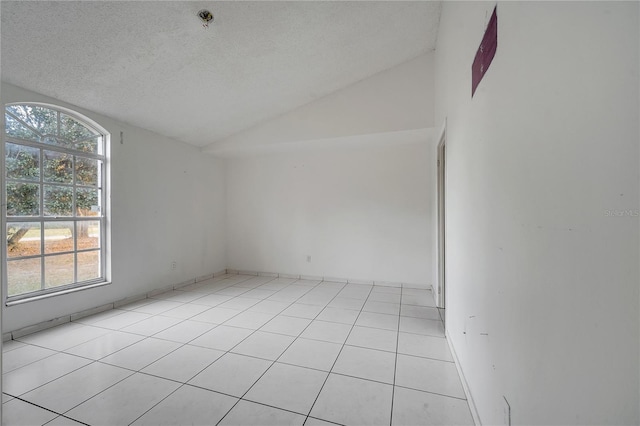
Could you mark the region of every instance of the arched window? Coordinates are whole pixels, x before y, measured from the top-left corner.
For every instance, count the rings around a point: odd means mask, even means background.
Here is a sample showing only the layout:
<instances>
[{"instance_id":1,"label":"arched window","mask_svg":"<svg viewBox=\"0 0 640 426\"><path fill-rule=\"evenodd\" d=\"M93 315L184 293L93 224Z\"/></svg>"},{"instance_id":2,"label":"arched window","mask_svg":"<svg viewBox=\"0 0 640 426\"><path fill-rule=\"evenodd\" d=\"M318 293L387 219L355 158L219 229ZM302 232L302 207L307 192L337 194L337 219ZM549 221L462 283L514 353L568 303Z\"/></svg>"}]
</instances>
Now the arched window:
<instances>
[{"instance_id":1,"label":"arched window","mask_svg":"<svg viewBox=\"0 0 640 426\"><path fill-rule=\"evenodd\" d=\"M61 291L76 287L104 283L106 279L105 263L106 171L106 132L87 119L67 110L48 105L23 103L7 105L5 109L4 170L5 179L4 198L4 222L7 237L4 249L6 294L9 301Z\"/></svg>"}]
</instances>

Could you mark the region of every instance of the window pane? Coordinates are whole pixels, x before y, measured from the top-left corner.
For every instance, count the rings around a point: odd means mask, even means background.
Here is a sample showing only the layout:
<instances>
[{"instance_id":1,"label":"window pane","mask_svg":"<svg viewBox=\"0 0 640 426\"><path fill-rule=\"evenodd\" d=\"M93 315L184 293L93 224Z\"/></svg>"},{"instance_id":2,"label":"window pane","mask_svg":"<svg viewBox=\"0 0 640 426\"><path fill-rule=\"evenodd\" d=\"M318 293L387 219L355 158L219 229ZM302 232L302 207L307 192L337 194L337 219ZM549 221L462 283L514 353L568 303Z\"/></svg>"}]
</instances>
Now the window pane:
<instances>
[{"instance_id":1,"label":"window pane","mask_svg":"<svg viewBox=\"0 0 640 426\"><path fill-rule=\"evenodd\" d=\"M5 146L5 157L6 177L10 179L17 179L33 181L38 181L39 179L40 170L39 163L40 153L39 149L15 144L7 143Z\"/></svg>"},{"instance_id":2,"label":"window pane","mask_svg":"<svg viewBox=\"0 0 640 426\"><path fill-rule=\"evenodd\" d=\"M46 256L44 259L45 263L45 288L51 288L74 283L74 254L65 254L63 255Z\"/></svg>"},{"instance_id":3,"label":"window pane","mask_svg":"<svg viewBox=\"0 0 640 426\"><path fill-rule=\"evenodd\" d=\"M45 150L43 153L44 158L43 165L44 181L48 182L65 183L71 184L73 181L73 156L68 154Z\"/></svg>"},{"instance_id":4,"label":"window pane","mask_svg":"<svg viewBox=\"0 0 640 426\"><path fill-rule=\"evenodd\" d=\"M7 216L38 216L40 212L39 205L39 184L17 184L9 183L6 185L7 191Z\"/></svg>"},{"instance_id":5,"label":"window pane","mask_svg":"<svg viewBox=\"0 0 640 426\"><path fill-rule=\"evenodd\" d=\"M7 256L10 258L37 255L41 254L41 240L40 223L24 222L20 223L7 223Z\"/></svg>"},{"instance_id":6,"label":"window pane","mask_svg":"<svg viewBox=\"0 0 640 426\"><path fill-rule=\"evenodd\" d=\"M75 141L96 135L96 132L91 130L73 118L65 114L61 113L60 116L60 136L61 136L71 141Z\"/></svg>"},{"instance_id":7,"label":"window pane","mask_svg":"<svg viewBox=\"0 0 640 426\"><path fill-rule=\"evenodd\" d=\"M76 223L77 231L77 250L91 249L100 247L100 221L79 221Z\"/></svg>"},{"instance_id":8,"label":"window pane","mask_svg":"<svg viewBox=\"0 0 640 426\"><path fill-rule=\"evenodd\" d=\"M7 135L22 139L35 141L40 142L41 138L37 133L30 129L8 114L5 114L5 131Z\"/></svg>"},{"instance_id":9,"label":"window pane","mask_svg":"<svg viewBox=\"0 0 640 426\"><path fill-rule=\"evenodd\" d=\"M34 258L36 259L7 260L8 290L8 296L12 296L31 292L41 290L41 258Z\"/></svg>"},{"instance_id":10,"label":"window pane","mask_svg":"<svg viewBox=\"0 0 640 426\"><path fill-rule=\"evenodd\" d=\"M77 276L78 281L85 281L100 278L100 251L92 251L86 252L78 253L77 258L78 278Z\"/></svg>"},{"instance_id":11,"label":"window pane","mask_svg":"<svg viewBox=\"0 0 640 426\"><path fill-rule=\"evenodd\" d=\"M90 139L85 140L75 143L75 149L79 151L90 153L104 154L102 147L102 140L103 140L101 136L97 136Z\"/></svg>"},{"instance_id":12,"label":"window pane","mask_svg":"<svg viewBox=\"0 0 640 426\"><path fill-rule=\"evenodd\" d=\"M77 216L100 216L100 205L99 190L95 189L78 188L76 192L76 212Z\"/></svg>"},{"instance_id":13,"label":"window pane","mask_svg":"<svg viewBox=\"0 0 640 426\"><path fill-rule=\"evenodd\" d=\"M47 108L29 105L11 105L6 107L6 109L43 135L48 134L53 135L57 135L57 112Z\"/></svg>"},{"instance_id":14,"label":"window pane","mask_svg":"<svg viewBox=\"0 0 640 426\"><path fill-rule=\"evenodd\" d=\"M45 222L44 227L44 237L45 253L56 253L74 251L74 241L73 236L74 222Z\"/></svg>"},{"instance_id":15,"label":"window pane","mask_svg":"<svg viewBox=\"0 0 640 426\"><path fill-rule=\"evenodd\" d=\"M83 157L76 157L75 169L76 175L76 183L80 185L97 186L99 181L98 177L99 169L98 164L98 160L91 159Z\"/></svg>"},{"instance_id":16,"label":"window pane","mask_svg":"<svg viewBox=\"0 0 640 426\"><path fill-rule=\"evenodd\" d=\"M49 145L59 146L67 148L74 148L74 146L73 142L71 142L63 138L58 137L49 135L42 137L42 143Z\"/></svg>"},{"instance_id":17,"label":"window pane","mask_svg":"<svg viewBox=\"0 0 640 426\"><path fill-rule=\"evenodd\" d=\"M44 185L44 216L72 216L73 206L73 189L70 187L48 185Z\"/></svg>"}]
</instances>

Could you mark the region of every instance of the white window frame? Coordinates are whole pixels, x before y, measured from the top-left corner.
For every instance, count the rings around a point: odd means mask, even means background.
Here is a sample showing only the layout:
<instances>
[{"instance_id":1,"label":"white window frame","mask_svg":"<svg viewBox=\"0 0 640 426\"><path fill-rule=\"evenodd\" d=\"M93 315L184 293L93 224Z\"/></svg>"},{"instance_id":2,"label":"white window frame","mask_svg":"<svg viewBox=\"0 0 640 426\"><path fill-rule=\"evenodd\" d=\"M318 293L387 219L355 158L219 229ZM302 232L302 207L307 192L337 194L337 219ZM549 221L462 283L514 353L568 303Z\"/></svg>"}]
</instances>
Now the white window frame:
<instances>
[{"instance_id":1,"label":"white window frame","mask_svg":"<svg viewBox=\"0 0 640 426\"><path fill-rule=\"evenodd\" d=\"M59 124L61 112L98 133L102 138L102 146L96 154L33 141L16 138L6 134L4 112L2 122L2 142L0 146L0 173L2 185L2 211L0 215L3 237L1 254L2 266L2 275L3 303L7 306L59 295L104 285L110 283L110 185L110 135L108 131L91 119L72 110L57 105L35 102L11 102L3 105L5 113L8 106L17 105L26 105L46 108L57 112L57 119ZM74 272L74 282L70 284L44 289L45 274L41 274L41 290L12 296L8 296L8 282L7 265L9 260L7 252L6 234L8 223L17 222L23 223L28 222L39 223L41 227L41 237L45 222L73 222L77 231L76 223L87 220L100 222L100 277L95 279L77 282L77 276ZM98 216L88 216L84 219L78 219L76 215L60 217L45 216L43 200L44 177L42 171L44 150L70 154L98 160L103 164L99 173L100 204L100 211ZM28 217L8 217L6 205L7 195L7 182L5 172L5 149L7 142L40 149L40 175L37 183L40 188L40 210L38 216ZM77 254L84 252L74 245L73 253L77 260ZM41 248L41 254L31 257L44 259L47 255ZM75 177L72 187L76 186ZM44 238L41 238L41 244L44 244Z\"/></svg>"}]
</instances>

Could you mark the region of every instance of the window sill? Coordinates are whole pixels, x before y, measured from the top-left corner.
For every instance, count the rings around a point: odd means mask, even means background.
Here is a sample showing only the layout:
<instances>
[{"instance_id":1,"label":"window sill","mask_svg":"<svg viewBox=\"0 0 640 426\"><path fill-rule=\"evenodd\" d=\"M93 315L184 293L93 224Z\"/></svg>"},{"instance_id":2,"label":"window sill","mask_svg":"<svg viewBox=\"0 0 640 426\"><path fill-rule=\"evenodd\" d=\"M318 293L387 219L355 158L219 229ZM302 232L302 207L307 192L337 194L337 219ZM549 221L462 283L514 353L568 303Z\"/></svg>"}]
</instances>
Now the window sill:
<instances>
[{"instance_id":1,"label":"window sill","mask_svg":"<svg viewBox=\"0 0 640 426\"><path fill-rule=\"evenodd\" d=\"M110 281L105 281L83 286L75 287L45 294L37 295L30 297L23 298L18 300L7 301L5 306L9 307L31 302L50 298L55 297L86 290L104 286L112 284Z\"/></svg>"}]
</instances>

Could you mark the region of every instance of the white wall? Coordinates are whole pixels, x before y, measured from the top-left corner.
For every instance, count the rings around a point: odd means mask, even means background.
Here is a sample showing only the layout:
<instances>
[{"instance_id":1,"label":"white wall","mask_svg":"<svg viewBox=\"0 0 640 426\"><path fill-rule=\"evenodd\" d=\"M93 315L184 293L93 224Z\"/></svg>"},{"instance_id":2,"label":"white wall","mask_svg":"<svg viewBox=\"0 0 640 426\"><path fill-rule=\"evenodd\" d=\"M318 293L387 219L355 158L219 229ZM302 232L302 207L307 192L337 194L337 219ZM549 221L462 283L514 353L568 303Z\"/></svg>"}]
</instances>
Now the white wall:
<instances>
[{"instance_id":1,"label":"white wall","mask_svg":"<svg viewBox=\"0 0 640 426\"><path fill-rule=\"evenodd\" d=\"M431 165L434 161L432 142L334 148L232 159L227 163L228 254L230 267L236 269L356 279L401 282L416 285L430 285L432 263L431 240L432 236L431 207L434 184ZM308 254L312 260L307 262Z\"/></svg>"},{"instance_id":2,"label":"white wall","mask_svg":"<svg viewBox=\"0 0 640 426\"><path fill-rule=\"evenodd\" d=\"M139 128L117 122L109 118L3 83L2 88L2 102L37 101L68 107L96 121L111 133L112 269L112 285L4 308L3 331L9 331L125 298L226 269L225 176L223 161L201 154L198 149ZM171 261L177 261L177 270L171 270ZM120 131L124 131L124 144L120 144Z\"/></svg>"},{"instance_id":3,"label":"white wall","mask_svg":"<svg viewBox=\"0 0 640 426\"><path fill-rule=\"evenodd\" d=\"M513 424L638 424L639 300L639 107L638 2L502 2L498 4L498 47L496 57L472 100L470 66L495 2L444 2L436 55L436 123L448 121L447 160L447 327L483 424L503 424L503 394L511 405ZM620 212L621 216L610 216L606 212Z\"/></svg>"},{"instance_id":4,"label":"white wall","mask_svg":"<svg viewBox=\"0 0 640 426\"><path fill-rule=\"evenodd\" d=\"M227 176L228 253L229 267L234 269L309 275L369 281L391 281L426 287L433 283L433 202L435 198L435 165L433 135L434 93L434 53L430 52L359 82L208 147L207 152L229 158Z\"/></svg>"},{"instance_id":5,"label":"white wall","mask_svg":"<svg viewBox=\"0 0 640 426\"><path fill-rule=\"evenodd\" d=\"M276 118L246 130L209 146L206 152L222 155L252 148L303 141L322 140L352 136L388 133L433 127L434 107L433 97L434 89L434 52L429 52L421 55L414 59L379 73Z\"/></svg>"}]
</instances>

